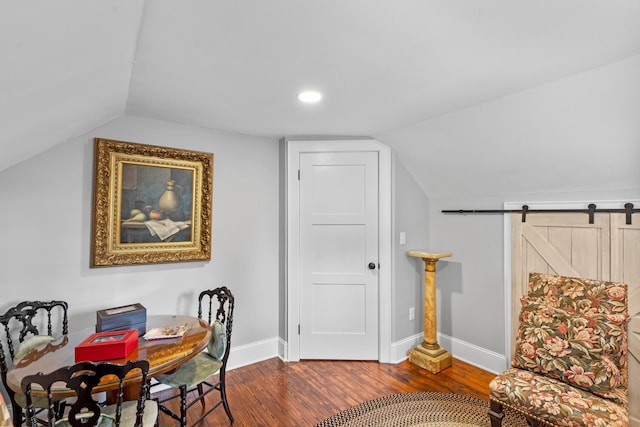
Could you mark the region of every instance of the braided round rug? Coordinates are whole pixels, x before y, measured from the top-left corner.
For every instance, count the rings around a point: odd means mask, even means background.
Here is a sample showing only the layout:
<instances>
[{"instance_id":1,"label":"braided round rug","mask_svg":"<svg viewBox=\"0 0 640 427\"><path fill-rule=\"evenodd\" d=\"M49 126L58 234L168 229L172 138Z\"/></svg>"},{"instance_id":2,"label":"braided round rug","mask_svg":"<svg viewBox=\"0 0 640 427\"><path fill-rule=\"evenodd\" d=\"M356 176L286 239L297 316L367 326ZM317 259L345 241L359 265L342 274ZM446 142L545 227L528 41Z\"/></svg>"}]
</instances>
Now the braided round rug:
<instances>
[{"instance_id":1,"label":"braided round rug","mask_svg":"<svg viewBox=\"0 0 640 427\"><path fill-rule=\"evenodd\" d=\"M490 419L488 415L489 402L469 396L432 392L416 392L391 395L371 400L355 406L334 415L314 427L406 427L410 426L433 427L449 427L490 426ZM506 415L501 426L508 427L527 427L528 425L524 417L517 413L507 409Z\"/></svg>"}]
</instances>

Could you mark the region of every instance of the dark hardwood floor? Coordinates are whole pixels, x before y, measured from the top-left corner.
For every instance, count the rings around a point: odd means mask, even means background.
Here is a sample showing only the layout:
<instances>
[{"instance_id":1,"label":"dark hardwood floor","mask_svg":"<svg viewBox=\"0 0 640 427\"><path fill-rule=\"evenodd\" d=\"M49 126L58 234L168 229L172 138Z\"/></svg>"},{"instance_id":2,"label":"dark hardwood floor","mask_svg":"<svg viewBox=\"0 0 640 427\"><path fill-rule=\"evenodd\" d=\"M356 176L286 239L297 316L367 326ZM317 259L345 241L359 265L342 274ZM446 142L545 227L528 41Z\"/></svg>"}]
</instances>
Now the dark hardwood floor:
<instances>
[{"instance_id":1,"label":"dark hardwood floor","mask_svg":"<svg viewBox=\"0 0 640 427\"><path fill-rule=\"evenodd\" d=\"M488 384L496 375L455 359L452 366L435 375L406 361L399 364L383 364L365 361L302 361L288 364L275 357L265 361L229 371L227 375L227 392L236 427L289 427L312 426L340 411L362 402L391 394L422 391L446 392L469 395L488 400ZM230 425L224 410L221 406L198 425L203 427ZM178 425L164 414L160 414L159 426ZM196 405L191 410L196 417L200 407Z\"/></svg>"}]
</instances>

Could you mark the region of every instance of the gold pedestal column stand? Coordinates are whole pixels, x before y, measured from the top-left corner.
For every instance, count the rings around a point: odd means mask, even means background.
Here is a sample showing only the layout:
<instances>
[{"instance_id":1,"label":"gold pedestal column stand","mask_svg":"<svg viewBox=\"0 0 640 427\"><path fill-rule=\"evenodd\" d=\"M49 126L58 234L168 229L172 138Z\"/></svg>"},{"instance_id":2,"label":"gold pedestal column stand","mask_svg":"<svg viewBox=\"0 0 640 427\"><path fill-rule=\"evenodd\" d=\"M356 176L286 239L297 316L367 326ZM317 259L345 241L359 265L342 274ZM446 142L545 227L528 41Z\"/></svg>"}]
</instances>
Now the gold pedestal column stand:
<instances>
[{"instance_id":1,"label":"gold pedestal column stand","mask_svg":"<svg viewBox=\"0 0 640 427\"><path fill-rule=\"evenodd\" d=\"M422 251L409 251L408 256L421 258L425 264L425 291L424 314L424 341L417 347L409 351L408 358L410 362L427 370L435 374L451 366L452 360L452 355L439 345L437 341L436 290L436 262L442 258L453 256L451 252L443 253L433 253Z\"/></svg>"}]
</instances>

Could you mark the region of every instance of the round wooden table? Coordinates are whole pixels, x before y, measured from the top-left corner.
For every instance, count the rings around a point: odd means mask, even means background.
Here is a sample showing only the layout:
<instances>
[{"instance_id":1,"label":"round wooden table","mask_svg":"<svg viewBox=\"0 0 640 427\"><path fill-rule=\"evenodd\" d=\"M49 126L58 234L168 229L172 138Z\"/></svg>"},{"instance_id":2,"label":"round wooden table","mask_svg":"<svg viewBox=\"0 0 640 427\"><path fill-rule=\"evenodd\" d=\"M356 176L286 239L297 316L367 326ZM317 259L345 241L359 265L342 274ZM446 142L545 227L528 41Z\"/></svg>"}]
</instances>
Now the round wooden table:
<instances>
[{"instance_id":1,"label":"round wooden table","mask_svg":"<svg viewBox=\"0 0 640 427\"><path fill-rule=\"evenodd\" d=\"M146 330L156 327L168 327L188 324L187 332L180 338L173 338L148 341L139 336L137 348L124 359L108 360L113 363L124 363L128 360L147 360L150 365L148 377L152 378L157 375L175 370L182 364L195 356L207 347L211 337L211 329L207 322L196 317L165 315L156 315L147 317ZM9 370L7 374L7 383L11 389L17 393L21 393L21 381L26 376L40 372L49 373L58 368L75 364L75 347L96 331L92 328L71 333L39 347L28 353L17 362L14 368ZM126 382L125 399L137 399L137 393L140 375L135 372ZM71 397L76 394L72 391L63 387L53 390L55 398ZM103 381L94 391L108 391L117 386L117 382ZM33 396L38 395L38 391L33 389Z\"/></svg>"}]
</instances>

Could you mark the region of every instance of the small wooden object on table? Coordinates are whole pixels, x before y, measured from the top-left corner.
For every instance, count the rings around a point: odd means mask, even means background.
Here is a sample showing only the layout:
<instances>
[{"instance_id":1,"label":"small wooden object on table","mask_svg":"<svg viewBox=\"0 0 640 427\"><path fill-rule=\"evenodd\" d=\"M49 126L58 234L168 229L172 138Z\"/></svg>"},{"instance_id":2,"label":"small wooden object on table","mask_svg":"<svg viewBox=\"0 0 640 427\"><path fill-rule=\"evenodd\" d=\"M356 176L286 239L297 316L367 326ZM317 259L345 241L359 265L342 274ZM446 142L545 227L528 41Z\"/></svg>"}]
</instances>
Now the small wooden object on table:
<instances>
[{"instance_id":1,"label":"small wooden object on table","mask_svg":"<svg viewBox=\"0 0 640 427\"><path fill-rule=\"evenodd\" d=\"M138 345L138 331L135 329L130 330L103 332L94 333L75 347L75 362L88 361L100 361L126 358Z\"/></svg>"},{"instance_id":2,"label":"small wooden object on table","mask_svg":"<svg viewBox=\"0 0 640 427\"><path fill-rule=\"evenodd\" d=\"M436 286L436 262L442 258L453 256L451 252L441 253L435 253L419 250L408 252L409 256L421 258L425 264L425 277L424 328L424 341L417 347L409 351L408 358L410 362L425 369L435 374L450 366L452 362L452 355L439 345L437 341Z\"/></svg>"},{"instance_id":3,"label":"small wooden object on table","mask_svg":"<svg viewBox=\"0 0 640 427\"><path fill-rule=\"evenodd\" d=\"M141 336L145 334L146 330L146 323L147 319L146 308L139 303L135 303L124 306L116 307L100 310L96 312L96 332L114 331L136 329L138 330L138 335Z\"/></svg>"}]
</instances>

